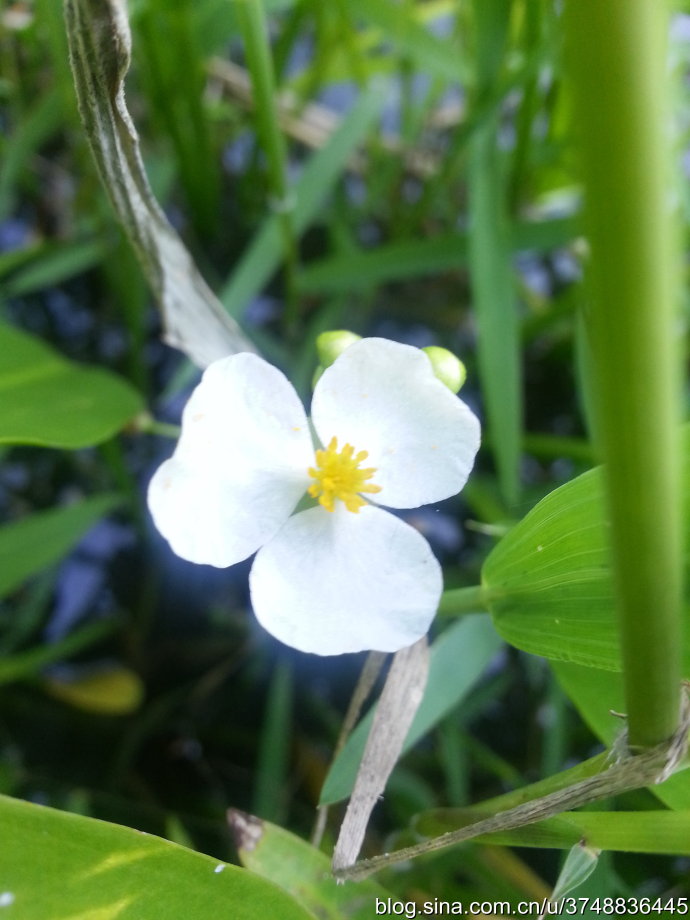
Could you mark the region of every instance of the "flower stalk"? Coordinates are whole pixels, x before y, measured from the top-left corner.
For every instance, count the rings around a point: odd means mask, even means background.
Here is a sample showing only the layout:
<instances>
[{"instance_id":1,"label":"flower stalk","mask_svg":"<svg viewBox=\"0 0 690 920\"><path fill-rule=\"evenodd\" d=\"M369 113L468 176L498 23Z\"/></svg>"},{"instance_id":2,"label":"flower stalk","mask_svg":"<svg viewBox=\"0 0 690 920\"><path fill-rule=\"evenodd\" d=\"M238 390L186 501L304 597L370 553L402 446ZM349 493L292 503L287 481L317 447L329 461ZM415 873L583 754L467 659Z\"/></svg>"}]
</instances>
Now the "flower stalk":
<instances>
[{"instance_id":1,"label":"flower stalk","mask_svg":"<svg viewBox=\"0 0 690 920\"><path fill-rule=\"evenodd\" d=\"M483 613L488 609L483 587L479 585L445 590L439 605L439 616L460 616L468 614Z\"/></svg>"},{"instance_id":2,"label":"flower stalk","mask_svg":"<svg viewBox=\"0 0 690 920\"><path fill-rule=\"evenodd\" d=\"M586 200L587 228L592 253L588 266L591 306L585 318L594 360L595 419L601 459L605 462L612 559L620 628L629 737L632 748L648 748L674 735L679 717L682 546L679 489L679 361L674 337L678 290L678 241L670 204L668 159L669 133L665 36L668 26L666 7L655 0L570 0L566 13L569 65Z\"/></svg>"}]
</instances>

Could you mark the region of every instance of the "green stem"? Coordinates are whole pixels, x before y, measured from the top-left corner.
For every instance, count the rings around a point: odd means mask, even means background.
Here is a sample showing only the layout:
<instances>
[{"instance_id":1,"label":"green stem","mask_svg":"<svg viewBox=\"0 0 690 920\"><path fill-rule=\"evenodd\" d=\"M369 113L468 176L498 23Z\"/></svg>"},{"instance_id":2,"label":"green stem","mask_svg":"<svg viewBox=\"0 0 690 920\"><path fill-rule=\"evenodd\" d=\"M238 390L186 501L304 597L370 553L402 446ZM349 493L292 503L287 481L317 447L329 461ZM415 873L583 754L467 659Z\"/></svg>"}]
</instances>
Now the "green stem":
<instances>
[{"instance_id":1,"label":"green stem","mask_svg":"<svg viewBox=\"0 0 690 920\"><path fill-rule=\"evenodd\" d=\"M442 616L458 616L480 612L484 612L488 609L481 585L448 590L443 593L440 603L438 613Z\"/></svg>"},{"instance_id":2,"label":"green stem","mask_svg":"<svg viewBox=\"0 0 690 920\"><path fill-rule=\"evenodd\" d=\"M674 336L678 292L677 239L670 214L667 151L669 145L667 107L669 92L666 75L665 35L668 27L666 5L654 0L570 0L566 15L566 34L585 189L591 258L589 268L592 314L586 317L594 359L599 447L606 467L612 555L621 638L630 744L647 748L671 736L679 722L682 554L677 435L679 412L678 364Z\"/></svg>"},{"instance_id":3,"label":"green stem","mask_svg":"<svg viewBox=\"0 0 690 920\"><path fill-rule=\"evenodd\" d=\"M280 129L276 97L275 75L268 38L268 31L262 0L238 0L237 7L245 45L246 58L251 77L259 138L267 159L270 187L274 208L278 214L283 244L286 278L286 298L285 321L288 328L293 330L298 319L298 305L296 289L296 280L298 256L292 212L294 207L287 179L287 155L284 137Z\"/></svg>"},{"instance_id":4,"label":"green stem","mask_svg":"<svg viewBox=\"0 0 690 920\"><path fill-rule=\"evenodd\" d=\"M181 432L181 426L158 421L147 412L141 412L134 420L129 430L139 433L157 435L174 439L179 439Z\"/></svg>"},{"instance_id":5,"label":"green stem","mask_svg":"<svg viewBox=\"0 0 690 920\"><path fill-rule=\"evenodd\" d=\"M152 420L145 429L146 433L174 439L179 439L181 432L181 426Z\"/></svg>"},{"instance_id":6,"label":"green stem","mask_svg":"<svg viewBox=\"0 0 690 920\"><path fill-rule=\"evenodd\" d=\"M273 671L269 688L260 741L256 780L252 810L257 816L274 821L281 821L284 817L291 738L291 714L293 698L293 676L290 664L284 661L279 663Z\"/></svg>"}]
</instances>

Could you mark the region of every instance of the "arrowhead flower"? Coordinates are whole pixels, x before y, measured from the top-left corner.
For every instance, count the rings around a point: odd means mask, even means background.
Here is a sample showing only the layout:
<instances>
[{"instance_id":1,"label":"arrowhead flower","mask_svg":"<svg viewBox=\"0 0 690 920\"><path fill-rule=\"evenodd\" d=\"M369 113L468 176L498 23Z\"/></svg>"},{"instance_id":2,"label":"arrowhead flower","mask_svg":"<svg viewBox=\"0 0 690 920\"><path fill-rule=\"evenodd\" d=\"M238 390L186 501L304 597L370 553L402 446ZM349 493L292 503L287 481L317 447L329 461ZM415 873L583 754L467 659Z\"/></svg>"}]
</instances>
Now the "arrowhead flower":
<instances>
[{"instance_id":1,"label":"arrowhead flower","mask_svg":"<svg viewBox=\"0 0 690 920\"><path fill-rule=\"evenodd\" d=\"M310 421L292 385L281 372L254 354L240 353L211 363L184 410L181 436L173 456L158 468L149 486L148 501L155 524L177 555L192 562L228 567L257 553L250 575L251 602L260 624L281 641L303 651L326 655L365 650L397 651L424 636L436 612L442 589L442 571L424 537L386 509L410 509L452 496L463 489L479 446L480 426L472 411L435 376L429 358L417 348L373 337L352 344L323 373L314 390ZM293 513L305 495L316 504Z\"/></svg>"}]
</instances>

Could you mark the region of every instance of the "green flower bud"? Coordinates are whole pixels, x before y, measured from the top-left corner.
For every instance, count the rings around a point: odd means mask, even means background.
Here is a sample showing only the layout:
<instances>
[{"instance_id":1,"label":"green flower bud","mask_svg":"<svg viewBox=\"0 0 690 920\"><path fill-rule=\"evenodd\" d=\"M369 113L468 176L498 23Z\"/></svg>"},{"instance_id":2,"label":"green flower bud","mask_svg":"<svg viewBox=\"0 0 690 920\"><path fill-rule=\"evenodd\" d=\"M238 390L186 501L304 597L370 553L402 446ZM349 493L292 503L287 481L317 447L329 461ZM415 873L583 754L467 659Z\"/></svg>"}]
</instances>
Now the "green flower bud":
<instances>
[{"instance_id":1,"label":"green flower bud","mask_svg":"<svg viewBox=\"0 0 690 920\"><path fill-rule=\"evenodd\" d=\"M466 376L466 368L459 358L447 349L436 346L429 346L422 349L430 359L434 373L438 379L448 387L453 393L457 393L465 382Z\"/></svg>"},{"instance_id":2,"label":"green flower bud","mask_svg":"<svg viewBox=\"0 0 690 920\"><path fill-rule=\"evenodd\" d=\"M347 348L355 342L361 340L360 336L348 330L335 330L325 332L319 335L316 340L316 347L321 366L325 369L331 365L342 353Z\"/></svg>"}]
</instances>

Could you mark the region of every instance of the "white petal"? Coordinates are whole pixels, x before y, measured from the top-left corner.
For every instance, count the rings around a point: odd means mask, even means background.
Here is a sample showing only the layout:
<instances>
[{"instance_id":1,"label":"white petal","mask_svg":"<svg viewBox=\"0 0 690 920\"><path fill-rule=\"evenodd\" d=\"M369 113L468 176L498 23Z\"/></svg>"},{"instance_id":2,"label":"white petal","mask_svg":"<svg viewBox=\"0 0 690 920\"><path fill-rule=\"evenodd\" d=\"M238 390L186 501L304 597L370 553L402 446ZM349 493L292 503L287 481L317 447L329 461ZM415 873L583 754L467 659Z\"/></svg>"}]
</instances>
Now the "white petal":
<instances>
[{"instance_id":1,"label":"white petal","mask_svg":"<svg viewBox=\"0 0 690 920\"><path fill-rule=\"evenodd\" d=\"M424 637L436 612L442 589L442 572L426 541L416 530L384 510L367 505L355 515L340 505L332 514L319 506L295 515L257 555L250 576L251 599L256 616L265 629L286 644L306 652L329 655L366 650L395 651Z\"/></svg>"},{"instance_id":2,"label":"white petal","mask_svg":"<svg viewBox=\"0 0 690 920\"><path fill-rule=\"evenodd\" d=\"M377 470L372 480L383 491L370 497L378 503L396 508L410 508L444 499L459 492L469 477L480 442L480 425L472 411L435 376L428 358L420 349L383 339L369 338L351 345L323 374L316 386L312 406L312 422L324 446L336 435L340 447L349 442L357 451L366 450L369 455L363 465Z\"/></svg>"},{"instance_id":3,"label":"white petal","mask_svg":"<svg viewBox=\"0 0 690 920\"><path fill-rule=\"evenodd\" d=\"M159 467L149 486L148 501L155 524L177 555L193 562L223 567L239 562L272 537L290 515L309 484L308 468L313 462L313 450L307 418L298 396L282 373L255 355L242 353L219 360L208 367L183 412L182 433L173 457Z\"/></svg>"}]
</instances>

